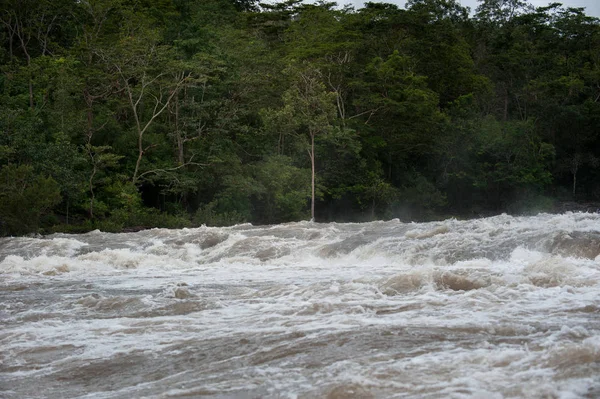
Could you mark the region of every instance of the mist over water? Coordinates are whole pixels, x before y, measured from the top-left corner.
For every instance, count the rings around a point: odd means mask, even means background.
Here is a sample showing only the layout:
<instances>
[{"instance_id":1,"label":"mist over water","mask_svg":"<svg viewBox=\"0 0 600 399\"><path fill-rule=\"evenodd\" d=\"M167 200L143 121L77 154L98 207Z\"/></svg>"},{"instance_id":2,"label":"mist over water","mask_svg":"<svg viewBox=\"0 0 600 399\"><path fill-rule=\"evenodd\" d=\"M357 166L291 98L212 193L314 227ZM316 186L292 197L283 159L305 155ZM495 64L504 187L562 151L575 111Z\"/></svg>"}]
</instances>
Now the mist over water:
<instances>
[{"instance_id":1,"label":"mist over water","mask_svg":"<svg viewBox=\"0 0 600 399\"><path fill-rule=\"evenodd\" d=\"M320 224L304 222L262 227L243 225L228 228L156 229L134 233L110 234L97 231L82 235L55 235L42 238L0 238L0 398L331 398L600 398L600 214L571 213L528 217L501 216L467 221L450 220L430 223L377 222L360 224Z\"/></svg>"}]
</instances>

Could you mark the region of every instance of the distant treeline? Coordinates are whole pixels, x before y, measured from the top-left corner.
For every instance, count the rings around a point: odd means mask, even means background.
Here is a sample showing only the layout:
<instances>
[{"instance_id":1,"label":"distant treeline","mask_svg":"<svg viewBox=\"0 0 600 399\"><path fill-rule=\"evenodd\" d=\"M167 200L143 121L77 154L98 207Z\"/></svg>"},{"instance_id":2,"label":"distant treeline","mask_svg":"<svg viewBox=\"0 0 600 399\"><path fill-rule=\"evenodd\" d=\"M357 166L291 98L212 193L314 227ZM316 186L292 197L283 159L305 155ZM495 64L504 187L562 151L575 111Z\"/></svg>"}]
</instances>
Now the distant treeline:
<instances>
[{"instance_id":1,"label":"distant treeline","mask_svg":"<svg viewBox=\"0 0 600 399\"><path fill-rule=\"evenodd\" d=\"M522 0L482 0L472 13L454 0L409 0L405 10L391 4L369 3L359 10L322 1L312 5L295 0L264 4L249 0L0 0L0 234L101 229L111 231L141 227L278 223L311 218L311 179L314 175L315 221L364 221L378 219L426 220L446 216L468 217L501 212L525 213L556 209L556 202L600 201L600 22L579 8L566 8L557 3L536 8Z\"/></svg>"}]
</instances>

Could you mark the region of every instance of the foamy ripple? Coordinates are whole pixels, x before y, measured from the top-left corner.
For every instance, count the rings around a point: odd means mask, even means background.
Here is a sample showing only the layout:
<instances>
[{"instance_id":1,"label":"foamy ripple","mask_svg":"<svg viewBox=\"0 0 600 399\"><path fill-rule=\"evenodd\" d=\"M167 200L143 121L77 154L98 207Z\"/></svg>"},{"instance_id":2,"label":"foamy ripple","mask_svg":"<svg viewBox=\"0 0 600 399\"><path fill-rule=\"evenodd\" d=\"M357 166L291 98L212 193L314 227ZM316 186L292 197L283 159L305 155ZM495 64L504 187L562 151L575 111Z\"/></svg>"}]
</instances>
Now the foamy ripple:
<instances>
[{"instance_id":1,"label":"foamy ripple","mask_svg":"<svg viewBox=\"0 0 600 399\"><path fill-rule=\"evenodd\" d=\"M600 398L600 214L574 213L531 217L500 216L468 221L451 220L420 224L395 221L360 224L318 224L305 222L263 227L244 225L228 228L160 229L124 234L108 234L97 231L83 235L0 239L0 396L8 398L165 398L169 397L412 398Z\"/></svg>"}]
</instances>

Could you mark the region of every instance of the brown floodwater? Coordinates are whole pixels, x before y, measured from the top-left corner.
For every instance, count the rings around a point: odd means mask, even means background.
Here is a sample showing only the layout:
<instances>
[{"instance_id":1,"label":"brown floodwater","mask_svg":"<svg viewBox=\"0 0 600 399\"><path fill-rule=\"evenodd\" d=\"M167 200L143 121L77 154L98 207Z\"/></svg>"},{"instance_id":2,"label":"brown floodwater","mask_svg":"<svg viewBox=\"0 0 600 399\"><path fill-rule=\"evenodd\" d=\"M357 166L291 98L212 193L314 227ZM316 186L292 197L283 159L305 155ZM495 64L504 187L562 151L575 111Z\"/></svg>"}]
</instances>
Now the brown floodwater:
<instances>
[{"instance_id":1,"label":"brown floodwater","mask_svg":"<svg viewBox=\"0 0 600 399\"><path fill-rule=\"evenodd\" d=\"M240 225L228 228L156 229L134 233L112 234L97 231L82 235L0 239L0 398L406 398L600 398L600 214L587 213L525 217L499 216L468 221L449 220L430 223L377 222L360 224L321 224L305 222L271 226Z\"/></svg>"}]
</instances>

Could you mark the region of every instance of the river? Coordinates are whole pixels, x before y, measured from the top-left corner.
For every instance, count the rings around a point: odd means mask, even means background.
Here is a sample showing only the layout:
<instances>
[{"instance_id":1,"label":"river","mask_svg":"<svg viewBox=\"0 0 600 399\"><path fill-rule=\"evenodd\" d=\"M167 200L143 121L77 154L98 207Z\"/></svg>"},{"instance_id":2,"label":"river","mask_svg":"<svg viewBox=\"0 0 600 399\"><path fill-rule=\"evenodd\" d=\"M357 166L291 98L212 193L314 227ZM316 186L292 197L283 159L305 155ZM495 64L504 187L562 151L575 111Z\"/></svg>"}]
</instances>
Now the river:
<instances>
[{"instance_id":1,"label":"river","mask_svg":"<svg viewBox=\"0 0 600 399\"><path fill-rule=\"evenodd\" d=\"M241 225L227 228L155 229L132 233L112 234L96 231L81 235L58 234L41 238L0 238L0 398L6 398L354 398L600 398L600 213L568 213L560 215L543 214L532 217L498 216L467 221L451 220L427 223L403 223L397 220L357 224L323 224L304 222L270 226Z\"/></svg>"}]
</instances>

